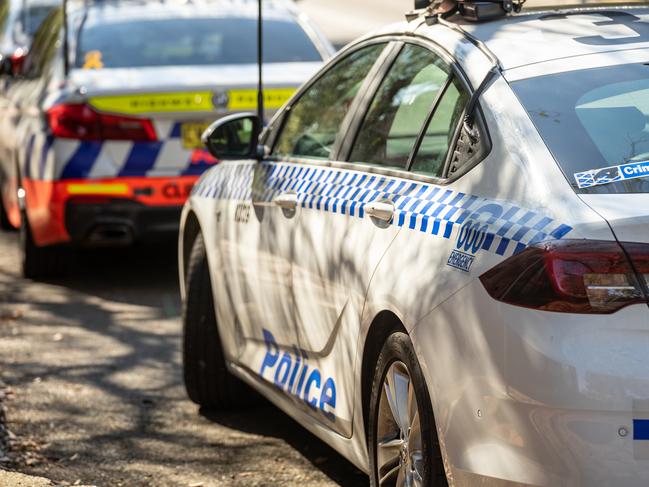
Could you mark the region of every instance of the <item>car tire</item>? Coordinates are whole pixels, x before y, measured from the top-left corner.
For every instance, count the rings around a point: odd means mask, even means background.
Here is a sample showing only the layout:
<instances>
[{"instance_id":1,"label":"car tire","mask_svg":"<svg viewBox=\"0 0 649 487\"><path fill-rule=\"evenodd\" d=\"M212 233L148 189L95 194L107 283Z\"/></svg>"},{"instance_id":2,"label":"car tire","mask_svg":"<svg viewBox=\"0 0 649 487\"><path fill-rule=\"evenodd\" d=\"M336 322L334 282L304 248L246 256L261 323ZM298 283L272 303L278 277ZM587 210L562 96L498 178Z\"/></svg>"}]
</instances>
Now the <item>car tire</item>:
<instances>
[{"instance_id":1,"label":"car tire","mask_svg":"<svg viewBox=\"0 0 649 487\"><path fill-rule=\"evenodd\" d=\"M65 266L64 262L65 257L61 248L57 246L52 246L40 247L36 245L33 239L30 226L25 211L21 212L21 220L19 236L19 240L21 256L21 272L23 277L28 278L53 277L61 274Z\"/></svg>"},{"instance_id":2,"label":"car tire","mask_svg":"<svg viewBox=\"0 0 649 487\"><path fill-rule=\"evenodd\" d=\"M187 393L191 400L202 407L210 409L229 409L255 404L258 400L258 396L249 386L229 372L225 360L217 325L210 277L205 246L202 235L198 234L192 248L188 266L186 286L186 296L183 312L183 356L184 380Z\"/></svg>"},{"instance_id":3,"label":"car tire","mask_svg":"<svg viewBox=\"0 0 649 487\"><path fill-rule=\"evenodd\" d=\"M368 447L370 454L370 477L372 487L383 487L395 485L417 485L429 487L448 487L447 481L428 390L410 338L407 334L399 332L389 336L383 346L378 358L372 384L369 409ZM395 415L394 410L402 412ZM397 405L391 408L390 403ZM398 420L394 416L401 416Z\"/></svg>"},{"instance_id":4,"label":"car tire","mask_svg":"<svg viewBox=\"0 0 649 487\"><path fill-rule=\"evenodd\" d=\"M0 176L0 229L5 230L17 230L11 223L9 219L2 195L3 190L5 183L5 178Z\"/></svg>"},{"instance_id":5,"label":"car tire","mask_svg":"<svg viewBox=\"0 0 649 487\"><path fill-rule=\"evenodd\" d=\"M14 230L15 232L15 229L9 220L1 195L0 196L0 229L5 230Z\"/></svg>"}]
</instances>

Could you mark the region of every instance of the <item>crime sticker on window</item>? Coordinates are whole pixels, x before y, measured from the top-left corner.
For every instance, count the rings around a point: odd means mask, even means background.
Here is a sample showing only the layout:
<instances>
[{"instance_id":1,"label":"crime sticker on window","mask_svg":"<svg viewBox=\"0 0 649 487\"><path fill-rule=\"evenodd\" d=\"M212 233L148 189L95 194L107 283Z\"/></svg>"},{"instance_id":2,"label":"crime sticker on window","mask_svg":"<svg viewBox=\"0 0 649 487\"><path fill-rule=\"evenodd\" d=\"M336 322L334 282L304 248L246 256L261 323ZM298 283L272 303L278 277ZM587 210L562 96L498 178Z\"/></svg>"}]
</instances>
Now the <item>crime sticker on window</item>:
<instances>
[{"instance_id":1,"label":"crime sticker on window","mask_svg":"<svg viewBox=\"0 0 649 487\"><path fill-rule=\"evenodd\" d=\"M647 177L649 177L649 161L641 161L603 168L576 173L574 175L576 183L580 189L611 183L619 181Z\"/></svg>"}]
</instances>

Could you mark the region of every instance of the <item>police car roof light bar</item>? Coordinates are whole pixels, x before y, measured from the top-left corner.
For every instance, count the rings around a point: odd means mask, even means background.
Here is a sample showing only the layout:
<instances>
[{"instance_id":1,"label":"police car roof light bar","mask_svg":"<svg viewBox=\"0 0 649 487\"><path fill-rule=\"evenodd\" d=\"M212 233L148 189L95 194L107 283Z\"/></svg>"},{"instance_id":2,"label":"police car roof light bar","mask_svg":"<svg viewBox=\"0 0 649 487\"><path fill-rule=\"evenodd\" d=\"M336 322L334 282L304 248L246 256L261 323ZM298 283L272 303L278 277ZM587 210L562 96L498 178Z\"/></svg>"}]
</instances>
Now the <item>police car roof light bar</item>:
<instances>
[{"instance_id":1,"label":"police car roof light bar","mask_svg":"<svg viewBox=\"0 0 649 487\"><path fill-rule=\"evenodd\" d=\"M435 23L439 19L447 19L458 12L466 21L479 22L491 20L502 17L512 12L520 12L526 0L484 0L480 1L470 0L414 0L415 10L406 14L407 21L413 20L423 13L427 13L426 22L430 25Z\"/></svg>"}]
</instances>

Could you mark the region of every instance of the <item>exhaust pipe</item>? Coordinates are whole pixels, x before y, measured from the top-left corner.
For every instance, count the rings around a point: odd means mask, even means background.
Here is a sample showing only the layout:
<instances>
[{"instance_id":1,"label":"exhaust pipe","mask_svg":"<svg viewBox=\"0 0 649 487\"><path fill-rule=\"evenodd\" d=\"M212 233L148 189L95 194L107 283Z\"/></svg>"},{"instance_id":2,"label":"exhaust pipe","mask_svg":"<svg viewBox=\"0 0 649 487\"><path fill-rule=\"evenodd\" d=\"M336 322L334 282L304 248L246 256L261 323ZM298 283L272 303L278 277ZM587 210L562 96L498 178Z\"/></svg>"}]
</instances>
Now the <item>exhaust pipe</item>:
<instances>
[{"instance_id":1,"label":"exhaust pipe","mask_svg":"<svg viewBox=\"0 0 649 487\"><path fill-rule=\"evenodd\" d=\"M134 240L133 230L131 226L126 224L98 224L91 229L85 241L90 245L95 246L127 246L132 244Z\"/></svg>"}]
</instances>

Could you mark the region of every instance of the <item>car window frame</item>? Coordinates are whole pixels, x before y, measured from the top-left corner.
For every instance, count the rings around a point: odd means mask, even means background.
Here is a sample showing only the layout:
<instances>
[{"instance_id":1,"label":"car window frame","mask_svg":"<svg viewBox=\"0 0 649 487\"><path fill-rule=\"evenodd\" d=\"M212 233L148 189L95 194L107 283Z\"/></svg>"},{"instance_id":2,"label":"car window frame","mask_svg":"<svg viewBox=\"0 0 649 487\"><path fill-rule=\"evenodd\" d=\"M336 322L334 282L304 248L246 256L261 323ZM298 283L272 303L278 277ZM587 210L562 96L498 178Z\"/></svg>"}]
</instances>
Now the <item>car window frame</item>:
<instances>
[{"instance_id":1,"label":"car window frame","mask_svg":"<svg viewBox=\"0 0 649 487\"><path fill-rule=\"evenodd\" d=\"M380 38L377 42L372 40L355 45L351 48L342 50L312 78L298 90L274 116L260 137L260 141L267 148L268 156L271 160L304 160L326 162L325 160L305 157L287 156L279 156L273 153L276 148L279 136L283 131L289 115L294 105L299 102L303 95L340 63L349 56L367 47L374 45L385 43L385 47L378 57L367 75L363 80L358 92L360 95L355 96L351 106L345 116L338 131L332 150L331 161L338 158L342 140L347 132L346 128L361 99L365 97L367 91L373 87L372 82L376 79L378 69L382 67L385 56L393 54L391 42Z\"/></svg>"},{"instance_id":2,"label":"car window frame","mask_svg":"<svg viewBox=\"0 0 649 487\"><path fill-rule=\"evenodd\" d=\"M386 79L400 55L408 44L422 47L441 59L449 68L448 76L442 87L435 97L423 125L418 134L415 140L415 144L407 158L405 167L401 168L392 167L393 170L400 171L409 172L418 149L426 131L427 125L431 119L442 97L449 85L455 75L451 68L452 64L446 59L427 47L415 42L409 42L409 39L400 42L398 49L390 63L385 65L380 78L377 82L372 93L368 93L364 100L365 104L361 106L358 115L355 119L356 124L351 127L352 129L347 135L347 140L348 144L345 148L345 161L354 164L360 164L367 165L371 167L383 167L379 164L374 164L352 161L350 160L355 146L366 118L369 114L369 111L381 85Z\"/></svg>"},{"instance_id":3,"label":"car window frame","mask_svg":"<svg viewBox=\"0 0 649 487\"><path fill-rule=\"evenodd\" d=\"M417 144L413 147L406 168L400 169L349 161L353 146L365 117L380 85L399 54L406 44L414 44L426 48L439 57L450 67L450 73L445 85L433 104L436 108L453 78L457 78L470 98L477 88L472 85L468 77L454 57L442 46L431 39L413 34L385 34L366 39L343 49L306 84L302 86L274 116L260 137L261 142L265 148L264 160L275 162L286 162L361 171L445 186L457 181L488 157L492 150L493 146L480 101L475 106L474 122L479 131L483 146L480 156L471 161L450 177L446 177L452 157L462 130L462 122L456 126L444 163L442 177L420 174L410 170L416 156ZM291 108L309 88L345 57L365 47L383 42L387 43L385 48L366 77L359 91L363 95L356 97L342 124L330 159L325 160L305 157L279 156L272 154L279 135L282 131ZM424 136L427 129L427 122L420 129L420 136ZM464 120L466 107L459 119Z\"/></svg>"}]
</instances>

